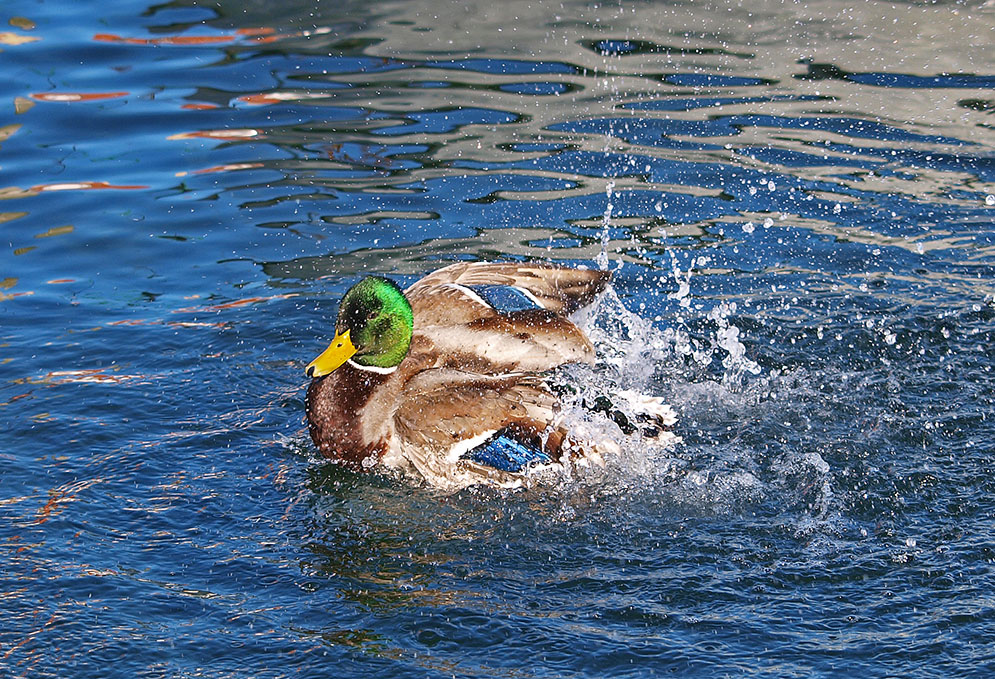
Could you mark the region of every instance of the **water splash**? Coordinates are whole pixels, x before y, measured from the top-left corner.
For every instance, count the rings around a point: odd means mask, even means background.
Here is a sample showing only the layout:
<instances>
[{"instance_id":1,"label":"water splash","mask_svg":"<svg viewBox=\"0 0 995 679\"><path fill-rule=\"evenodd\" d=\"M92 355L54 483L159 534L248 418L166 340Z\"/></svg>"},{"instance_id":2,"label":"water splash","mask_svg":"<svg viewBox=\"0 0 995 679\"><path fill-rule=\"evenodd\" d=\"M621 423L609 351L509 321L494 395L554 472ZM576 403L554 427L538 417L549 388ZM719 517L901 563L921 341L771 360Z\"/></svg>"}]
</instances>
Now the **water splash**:
<instances>
[{"instance_id":1,"label":"water splash","mask_svg":"<svg viewBox=\"0 0 995 679\"><path fill-rule=\"evenodd\" d=\"M600 270L607 270L609 262L608 248L610 240L610 231L612 212L614 208L612 199L615 181L608 181L606 188L607 205L602 220L601 243L600 250L596 260L597 265Z\"/></svg>"},{"instance_id":2,"label":"water splash","mask_svg":"<svg viewBox=\"0 0 995 679\"><path fill-rule=\"evenodd\" d=\"M616 291L610 286L596 305L575 317L597 347L599 360L596 366L569 366L563 373L575 390L565 396L564 416L568 426L594 439L620 440L622 451L602 468L572 470L564 489L583 489L585 496L630 502L634 495L671 508L678 515L722 515L765 508L786 512L794 533L807 533L834 517L834 497L830 466L817 450L772 451L741 433L755 422L789 420L793 393L809 387L776 371L766 375L750 356L742 329L736 324L738 309L734 302L721 302L709 309L692 301L690 282L696 259L684 271L674 262L671 282L677 288L667 298L679 311L668 325L629 310ZM672 437L659 438L642 430L639 410L627 393L666 398L678 415ZM611 408L591 408L608 402Z\"/></svg>"}]
</instances>

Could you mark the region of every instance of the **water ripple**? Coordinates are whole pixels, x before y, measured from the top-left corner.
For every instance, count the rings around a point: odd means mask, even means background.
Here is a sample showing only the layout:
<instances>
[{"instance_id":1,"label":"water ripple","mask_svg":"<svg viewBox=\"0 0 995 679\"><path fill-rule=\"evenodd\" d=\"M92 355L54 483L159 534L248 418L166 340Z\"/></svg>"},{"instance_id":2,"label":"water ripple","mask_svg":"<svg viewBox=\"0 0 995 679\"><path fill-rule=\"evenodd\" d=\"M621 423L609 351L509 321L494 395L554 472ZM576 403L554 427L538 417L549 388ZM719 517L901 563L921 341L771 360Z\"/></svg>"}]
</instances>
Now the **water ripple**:
<instances>
[{"instance_id":1,"label":"water ripple","mask_svg":"<svg viewBox=\"0 0 995 679\"><path fill-rule=\"evenodd\" d=\"M989 472L995 395L989 348L995 338L995 148L992 143L991 7L984 4L653 5L366 3L122 3L109 7L13 1L0 40L10 118L0 128L0 378L3 473L0 477L0 665L12 676L288 676L304 672L354 676L831 675L843 667L870 675L980 676L989 660L995 483ZM303 363L328 337L338 298L357 277L375 271L408 282L450 260L531 259L610 263L612 291L583 321L599 349L601 363L558 376L578 387L564 414L621 440L624 449L602 469L579 470L543 491L468 490L448 496L389 475L358 476L318 459L303 428ZM621 388L653 392L674 403L683 444L660 448L585 406Z\"/></svg>"}]
</instances>

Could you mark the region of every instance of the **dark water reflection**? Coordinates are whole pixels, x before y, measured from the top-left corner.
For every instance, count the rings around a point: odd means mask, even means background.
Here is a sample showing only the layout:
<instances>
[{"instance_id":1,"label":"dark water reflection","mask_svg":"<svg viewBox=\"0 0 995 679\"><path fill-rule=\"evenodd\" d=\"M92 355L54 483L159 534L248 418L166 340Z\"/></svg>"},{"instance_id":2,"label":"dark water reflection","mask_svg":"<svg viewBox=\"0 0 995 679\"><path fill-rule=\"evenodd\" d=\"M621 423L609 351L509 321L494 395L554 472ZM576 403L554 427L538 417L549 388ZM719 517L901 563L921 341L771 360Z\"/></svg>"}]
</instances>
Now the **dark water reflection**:
<instances>
[{"instance_id":1,"label":"dark water reflection","mask_svg":"<svg viewBox=\"0 0 995 679\"><path fill-rule=\"evenodd\" d=\"M875 676L987 676L993 621L992 342L995 331L995 60L991 3L863 4L539 3L119 3L113 7L14 1L0 18L0 98L8 106L0 127L0 454L0 667L2 676L398 676L837 675L841 667ZM452 259L534 258L593 263L605 253L616 272L615 293L591 324L605 364L573 378L602 388L633 387L662 394L678 408L683 445L666 453L629 445L625 457L547 492L439 494L387 476L358 477L316 460L302 429L302 365L320 346L339 295L358 275L375 270L407 281Z\"/></svg>"}]
</instances>

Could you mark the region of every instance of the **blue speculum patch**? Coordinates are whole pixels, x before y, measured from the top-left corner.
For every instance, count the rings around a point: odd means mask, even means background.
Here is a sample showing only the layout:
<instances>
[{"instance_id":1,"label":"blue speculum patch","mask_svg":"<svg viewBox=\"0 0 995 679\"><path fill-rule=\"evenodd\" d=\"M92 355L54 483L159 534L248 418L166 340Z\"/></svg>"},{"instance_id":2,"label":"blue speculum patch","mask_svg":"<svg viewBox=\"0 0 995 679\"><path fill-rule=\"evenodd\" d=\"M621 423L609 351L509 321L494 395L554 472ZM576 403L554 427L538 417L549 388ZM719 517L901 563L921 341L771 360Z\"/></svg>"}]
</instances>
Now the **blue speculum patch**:
<instances>
[{"instance_id":1,"label":"blue speculum patch","mask_svg":"<svg viewBox=\"0 0 995 679\"><path fill-rule=\"evenodd\" d=\"M553 461L548 455L541 451L535 450L516 440L506 435L499 434L480 446L465 454L463 458L506 472L519 473L537 465L548 464Z\"/></svg>"},{"instance_id":2,"label":"blue speculum patch","mask_svg":"<svg viewBox=\"0 0 995 679\"><path fill-rule=\"evenodd\" d=\"M540 308L536 301L518 288L512 286L494 285L490 286L480 285L473 285L468 287L496 310L503 313Z\"/></svg>"}]
</instances>

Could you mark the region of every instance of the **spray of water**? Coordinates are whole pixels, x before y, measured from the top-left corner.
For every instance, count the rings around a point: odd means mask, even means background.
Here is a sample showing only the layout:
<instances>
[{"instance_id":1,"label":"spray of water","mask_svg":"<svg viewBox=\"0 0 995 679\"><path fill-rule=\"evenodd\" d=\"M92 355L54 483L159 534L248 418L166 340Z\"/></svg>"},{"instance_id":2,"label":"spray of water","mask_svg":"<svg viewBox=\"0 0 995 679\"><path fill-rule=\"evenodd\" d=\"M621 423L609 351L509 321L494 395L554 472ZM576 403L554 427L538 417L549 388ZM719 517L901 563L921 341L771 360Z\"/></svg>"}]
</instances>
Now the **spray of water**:
<instances>
[{"instance_id":1,"label":"spray of water","mask_svg":"<svg viewBox=\"0 0 995 679\"><path fill-rule=\"evenodd\" d=\"M695 259L683 270L674 258L670 281L661 283L674 290L667 299L675 311L665 322L631 312L611 286L597 304L574 317L594 342L600 358L596 366L569 366L562 374L563 382L573 386L564 397L564 419L570 428L594 440L607 439L621 442L619 453L606 459L606 466L567 470L563 483L565 491L581 490L584 496L631 498L634 493L671 506L678 515L722 514L766 506L789 507L795 528L824 520L831 513L833 496L829 466L816 450L772 455L765 447L745 442L749 437L735 434L736 428L747 429L759 418L776 417L781 400L787 401L794 381L779 374L765 374L750 357L742 331L736 324L737 305L726 301L704 310L692 303L691 288ZM636 394L665 398L677 414L670 436L644 427Z\"/></svg>"}]
</instances>

